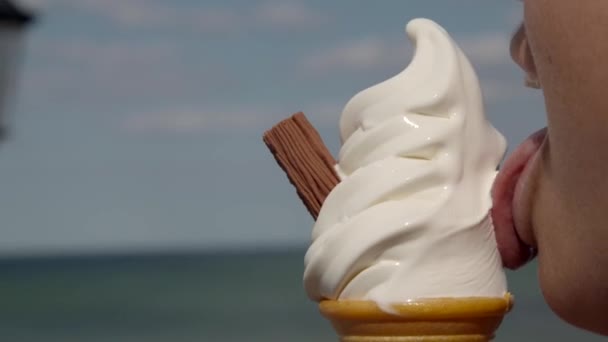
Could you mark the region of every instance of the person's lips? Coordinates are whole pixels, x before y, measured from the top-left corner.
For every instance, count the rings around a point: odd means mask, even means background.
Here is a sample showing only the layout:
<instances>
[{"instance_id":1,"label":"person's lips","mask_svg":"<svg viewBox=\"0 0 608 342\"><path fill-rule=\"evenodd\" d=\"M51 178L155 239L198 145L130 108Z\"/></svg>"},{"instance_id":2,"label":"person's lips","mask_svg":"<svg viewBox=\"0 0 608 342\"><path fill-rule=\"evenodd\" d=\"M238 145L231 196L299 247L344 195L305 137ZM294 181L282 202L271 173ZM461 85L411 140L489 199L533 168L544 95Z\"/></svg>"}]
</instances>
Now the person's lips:
<instances>
[{"instance_id":1,"label":"person's lips","mask_svg":"<svg viewBox=\"0 0 608 342\"><path fill-rule=\"evenodd\" d=\"M514 216L522 216L513 213L522 206L515 206L514 202L519 200L527 192L525 178L528 172L524 172L529 164L534 158L546 136L546 128L533 134L520 145L509 157L505 162L497 176L492 190L493 206L491 213L495 229L497 244L505 267L515 269L525 264L535 255L531 247L524 243L518 234L515 224Z\"/></svg>"}]
</instances>

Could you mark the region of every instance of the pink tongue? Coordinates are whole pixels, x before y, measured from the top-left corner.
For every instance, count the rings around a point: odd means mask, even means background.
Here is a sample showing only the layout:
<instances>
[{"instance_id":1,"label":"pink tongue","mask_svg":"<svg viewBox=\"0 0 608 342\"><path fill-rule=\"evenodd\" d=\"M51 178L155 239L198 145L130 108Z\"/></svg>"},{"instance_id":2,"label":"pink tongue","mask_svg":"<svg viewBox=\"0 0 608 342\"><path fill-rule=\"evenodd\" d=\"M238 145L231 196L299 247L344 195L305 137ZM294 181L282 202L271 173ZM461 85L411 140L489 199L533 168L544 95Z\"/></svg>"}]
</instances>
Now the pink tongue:
<instances>
[{"instance_id":1,"label":"pink tongue","mask_svg":"<svg viewBox=\"0 0 608 342\"><path fill-rule=\"evenodd\" d=\"M513 205L516 186L520 180L521 175L528 163L539 149L546 134L546 129L542 129L529 137L513 152L505 162L497 176L492 190L493 206L491 214L495 228L496 238L499 250L505 267L513 269L517 268L525 264L534 256L529 246L522 242L517 233L514 222Z\"/></svg>"}]
</instances>

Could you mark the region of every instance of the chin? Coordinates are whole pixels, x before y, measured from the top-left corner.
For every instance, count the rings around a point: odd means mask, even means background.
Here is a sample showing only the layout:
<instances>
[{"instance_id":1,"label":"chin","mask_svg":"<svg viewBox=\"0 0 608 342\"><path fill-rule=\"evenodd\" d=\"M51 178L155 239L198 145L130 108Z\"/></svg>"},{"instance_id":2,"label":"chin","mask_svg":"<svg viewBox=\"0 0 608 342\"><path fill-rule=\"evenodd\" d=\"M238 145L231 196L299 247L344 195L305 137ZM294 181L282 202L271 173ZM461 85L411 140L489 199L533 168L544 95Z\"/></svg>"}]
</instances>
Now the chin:
<instances>
[{"instance_id":1,"label":"chin","mask_svg":"<svg viewBox=\"0 0 608 342\"><path fill-rule=\"evenodd\" d=\"M551 277L543 267L541 259L539 262L539 277L541 289L544 297L547 303L553 312L563 320L572 325L585 330L602 335L608 336L608 290L606 287L602 288L588 288L588 284L582 279L571 281L557 280L555 276ZM598 272L602 271L598 269L594 270Z\"/></svg>"}]
</instances>

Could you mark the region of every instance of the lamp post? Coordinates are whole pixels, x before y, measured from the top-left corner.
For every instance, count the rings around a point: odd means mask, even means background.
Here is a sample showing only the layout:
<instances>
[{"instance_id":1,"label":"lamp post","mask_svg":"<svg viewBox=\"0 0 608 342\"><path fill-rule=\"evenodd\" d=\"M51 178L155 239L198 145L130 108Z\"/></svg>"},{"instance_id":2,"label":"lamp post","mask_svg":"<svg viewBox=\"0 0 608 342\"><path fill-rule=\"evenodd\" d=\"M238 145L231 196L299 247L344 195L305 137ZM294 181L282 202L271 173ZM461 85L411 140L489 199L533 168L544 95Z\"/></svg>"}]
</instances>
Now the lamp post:
<instances>
[{"instance_id":1,"label":"lamp post","mask_svg":"<svg viewBox=\"0 0 608 342\"><path fill-rule=\"evenodd\" d=\"M15 86L17 75L17 70L20 64L21 51L25 28L32 21L33 16L18 6L11 0L0 0L0 139L4 139L7 132L7 114L10 110L11 104L15 94Z\"/></svg>"}]
</instances>

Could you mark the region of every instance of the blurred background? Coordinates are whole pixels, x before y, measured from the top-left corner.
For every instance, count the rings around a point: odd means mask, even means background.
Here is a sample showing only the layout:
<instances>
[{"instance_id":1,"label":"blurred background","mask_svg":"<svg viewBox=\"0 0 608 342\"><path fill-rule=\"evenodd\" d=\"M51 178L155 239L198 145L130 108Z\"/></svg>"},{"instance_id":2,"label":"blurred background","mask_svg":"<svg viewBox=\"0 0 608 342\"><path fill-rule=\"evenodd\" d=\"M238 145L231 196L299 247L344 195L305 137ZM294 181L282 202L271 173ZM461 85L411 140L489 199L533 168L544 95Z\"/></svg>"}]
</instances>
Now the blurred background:
<instances>
[{"instance_id":1,"label":"blurred background","mask_svg":"<svg viewBox=\"0 0 608 342\"><path fill-rule=\"evenodd\" d=\"M544 123L541 94L523 87L523 74L509 61L508 39L521 18L521 4L516 1L385 0L381 1L263 0L33 0L8 2L0 0L0 126L4 128L0 151L0 341L336 341L332 329L317 313L315 304L307 300L301 285L303 258L313 222L261 141L263 131L293 112L304 110L335 154L339 148L337 121L343 105L357 92L398 72L408 64L412 49L404 33L405 24L414 17L428 17L444 25L471 58L480 75L490 119L514 145ZM537 287L535 263L516 273L509 273L510 286L518 301L500 331L496 341L599 341L604 339L565 325L548 310Z\"/></svg>"}]
</instances>

